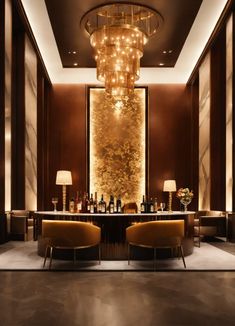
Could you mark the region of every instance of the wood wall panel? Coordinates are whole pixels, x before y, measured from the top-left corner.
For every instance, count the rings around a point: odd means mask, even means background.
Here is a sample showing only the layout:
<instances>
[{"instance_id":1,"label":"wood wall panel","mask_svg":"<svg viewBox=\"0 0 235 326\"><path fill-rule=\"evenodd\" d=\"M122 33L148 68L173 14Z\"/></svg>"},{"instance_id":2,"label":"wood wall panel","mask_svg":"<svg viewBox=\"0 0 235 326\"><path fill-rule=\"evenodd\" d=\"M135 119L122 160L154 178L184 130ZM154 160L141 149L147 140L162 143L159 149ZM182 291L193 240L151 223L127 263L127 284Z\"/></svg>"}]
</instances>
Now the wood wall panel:
<instances>
[{"instance_id":1,"label":"wood wall panel","mask_svg":"<svg viewBox=\"0 0 235 326\"><path fill-rule=\"evenodd\" d=\"M191 86L191 94L192 116L192 130L191 137L192 141L191 152L191 182L192 188L194 191L194 198L191 205L191 209L194 210L198 210L198 196L199 190L198 192L199 181L198 183L199 177L199 75L197 75Z\"/></svg>"},{"instance_id":2,"label":"wood wall panel","mask_svg":"<svg viewBox=\"0 0 235 326\"><path fill-rule=\"evenodd\" d=\"M191 114L188 89L183 85L149 85L149 195L158 198L159 202L163 200L167 201L167 194L162 194L163 184L163 180L171 178L176 179L178 188L187 186L191 187L190 182L191 129L190 125ZM56 171L60 169L67 169L72 171L73 181L73 186L68 187L71 196L78 189L84 191L87 189L87 171L86 148L87 144L86 117L86 89L85 85L54 85L52 90L49 116L48 135L49 175L48 200L47 207L51 208L50 198L56 194L61 200L61 186L55 186ZM175 209L179 209L179 202L174 195L173 204Z\"/></svg>"},{"instance_id":3,"label":"wood wall panel","mask_svg":"<svg viewBox=\"0 0 235 326\"><path fill-rule=\"evenodd\" d=\"M225 210L225 170L226 148L225 138L226 132L226 38L225 29L223 29L212 46L211 51L211 92L210 133L210 142L211 168L210 166L211 174L211 199L210 208L213 210Z\"/></svg>"},{"instance_id":4,"label":"wood wall panel","mask_svg":"<svg viewBox=\"0 0 235 326\"><path fill-rule=\"evenodd\" d=\"M235 111L234 107L235 99L235 93L234 88L233 88L233 92L232 97L233 97L232 101L233 105L233 197L232 208L234 212L235 210L235 159L234 155L235 151L235 142L234 138L235 132ZM234 2L233 11L233 59L232 57L233 65L233 69L234 71L235 61L235 4ZM234 87L235 83L235 73L233 73L233 87Z\"/></svg>"},{"instance_id":5,"label":"wood wall panel","mask_svg":"<svg viewBox=\"0 0 235 326\"><path fill-rule=\"evenodd\" d=\"M5 19L4 15L5 9L4 1L0 1L0 214L5 211Z\"/></svg>"},{"instance_id":6,"label":"wood wall panel","mask_svg":"<svg viewBox=\"0 0 235 326\"><path fill-rule=\"evenodd\" d=\"M13 209L25 209L25 160L24 156L25 150L25 101L24 84L25 86L24 77L24 46L25 32L22 23L19 18L18 13L15 7L13 7L13 32L12 65L12 136L12 183L11 190L12 188L11 207Z\"/></svg>"},{"instance_id":7,"label":"wood wall panel","mask_svg":"<svg viewBox=\"0 0 235 326\"><path fill-rule=\"evenodd\" d=\"M177 188L184 187L191 187L190 181L191 151L191 114L188 90L185 85L149 85L149 196L158 197L158 202L162 201L167 201L168 194L162 192L164 179L175 179L177 184ZM173 194L173 209L179 209L180 205L178 199L175 198L175 194Z\"/></svg>"},{"instance_id":8,"label":"wood wall panel","mask_svg":"<svg viewBox=\"0 0 235 326\"><path fill-rule=\"evenodd\" d=\"M56 172L58 170L72 170L73 185L68 187L67 186L68 196L74 196L77 190L84 191L87 189L87 161L86 148L87 144L86 137L87 133L86 128L86 89L85 85L70 85L54 85L51 92L51 104L48 117L49 118L48 127L48 148L49 170L49 183L46 207L51 209L52 204L50 203L51 197L57 195L61 198L62 186L55 186ZM59 207L61 207L61 199L60 203Z\"/></svg>"}]
</instances>

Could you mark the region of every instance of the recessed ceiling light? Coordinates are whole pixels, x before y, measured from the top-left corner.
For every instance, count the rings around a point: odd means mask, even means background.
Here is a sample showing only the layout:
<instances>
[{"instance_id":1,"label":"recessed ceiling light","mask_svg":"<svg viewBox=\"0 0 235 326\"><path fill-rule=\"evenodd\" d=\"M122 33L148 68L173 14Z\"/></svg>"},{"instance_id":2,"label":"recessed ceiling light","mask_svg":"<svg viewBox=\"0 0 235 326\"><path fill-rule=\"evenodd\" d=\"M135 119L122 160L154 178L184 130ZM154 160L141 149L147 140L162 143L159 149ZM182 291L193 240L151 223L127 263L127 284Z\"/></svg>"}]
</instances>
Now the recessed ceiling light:
<instances>
[{"instance_id":1,"label":"recessed ceiling light","mask_svg":"<svg viewBox=\"0 0 235 326\"><path fill-rule=\"evenodd\" d=\"M162 53L165 54L170 54L174 51L172 50L163 50Z\"/></svg>"},{"instance_id":2,"label":"recessed ceiling light","mask_svg":"<svg viewBox=\"0 0 235 326\"><path fill-rule=\"evenodd\" d=\"M73 50L73 54L76 54L78 52L74 51Z\"/></svg>"},{"instance_id":3,"label":"recessed ceiling light","mask_svg":"<svg viewBox=\"0 0 235 326\"><path fill-rule=\"evenodd\" d=\"M159 66L164 66L164 63L160 62L162 63L159 63Z\"/></svg>"},{"instance_id":4,"label":"recessed ceiling light","mask_svg":"<svg viewBox=\"0 0 235 326\"><path fill-rule=\"evenodd\" d=\"M78 66L78 63L76 62L72 64L75 66Z\"/></svg>"}]
</instances>

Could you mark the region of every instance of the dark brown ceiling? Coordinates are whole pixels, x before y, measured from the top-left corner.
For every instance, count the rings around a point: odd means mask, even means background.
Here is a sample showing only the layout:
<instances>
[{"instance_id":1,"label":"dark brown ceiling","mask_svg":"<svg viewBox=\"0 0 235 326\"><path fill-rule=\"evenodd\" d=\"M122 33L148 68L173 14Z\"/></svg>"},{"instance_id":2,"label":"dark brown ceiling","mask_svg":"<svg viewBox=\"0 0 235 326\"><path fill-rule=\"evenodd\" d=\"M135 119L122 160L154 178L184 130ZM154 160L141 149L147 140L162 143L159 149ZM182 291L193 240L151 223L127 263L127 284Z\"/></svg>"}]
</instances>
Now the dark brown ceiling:
<instances>
[{"instance_id":1,"label":"dark brown ceiling","mask_svg":"<svg viewBox=\"0 0 235 326\"><path fill-rule=\"evenodd\" d=\"M141 67L158 67L160 63L164 63L164 67L173 67L175 64L189 32L191 27L203 0L146 0L137 1L128 1L131 3L143 4L158 11L162 16L164 21L162 29L156 35L151 38L145 47L144 54L141 60ZM77 62L79 67L95 67L94 53L89 41L89 37L84 30L80 29L80 21L82 17L86 12L95 7L104 4L110 3L110 1L94 0L45 0L49 16L59 51L63 67L74 67L73 63ZM172 49L172 53L168 53L164 54L163 51L168 51ZM72 53L76 50L76 54Z\"/></svg>"}]
</instances>

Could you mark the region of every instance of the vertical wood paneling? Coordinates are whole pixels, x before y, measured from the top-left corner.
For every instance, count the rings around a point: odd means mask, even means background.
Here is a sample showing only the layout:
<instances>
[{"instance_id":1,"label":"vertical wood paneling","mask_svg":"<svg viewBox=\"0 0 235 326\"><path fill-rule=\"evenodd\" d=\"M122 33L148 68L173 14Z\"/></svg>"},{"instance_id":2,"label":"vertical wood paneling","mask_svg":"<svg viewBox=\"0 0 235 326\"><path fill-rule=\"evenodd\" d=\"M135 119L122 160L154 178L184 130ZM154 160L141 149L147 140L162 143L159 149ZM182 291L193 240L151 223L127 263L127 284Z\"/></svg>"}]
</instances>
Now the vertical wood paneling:
<instances>
[{"instance_id":1,"label":"vertical wood paneling","mask_svg":"<svg viewBox=\"0 0 235 326\"><path fill-rule=\"evenodd\" d=\"M67 187L68 194L67 199L69 196L74 196L77 190L87 190L87 169L88 165L87 158L87 141L86 118L87 113L86 106L86 89L85 85L54 85L50 95L51 99L51 105L48 114L48 142L49 186L47 192L45 207L48 209L52 209L51 197L57 195L60 199L59 208L62 208L61 201L62 187L55 185L56 173L58 169L70 170L72 173L73 185Z\"/></svg>"},{"instance_id":2,"label":"vertical wood paneling","mask_svg":"<svg viewBox=\"0 0 235 326\"><path fill-rule=\"evenodd\" d=\"M159 202L162 200L167 200L167 194L162 192L164 179L175 178L177 182L177 187L186 186L191 187L190 180L191 158L191 116L189 96L187 88L183 85L149 85L149 195L158 197ZM55 186L55 178L57 169L67 169L72 171L73 179L73 186L67 187L71 195L77 190L86 190L87 167L86 156L86 144L87 140L86 123L86 94L84 85L54 85L51 96L51 106L49 112L48 139L49 183L45 207L51 208L51 196L58 195L61 199L61 187ZM179 209L179 201L173 196L173 204L175 209Z\"/></svg>"},{"instance_id":3,"label":"vertical wood paneling","mask_svg":"<svg viewBox=\"0 0 235 326\"><path fill-rule=\"evenodd\" d=\"M234 107L235 99L235 93L234 89L235 81L235 74L233 71L233 82L232 80L233 86L232 100L233 106L233 114L232 121L233 143L233 160L232 164L233 168L233 183L232 194L233 192L232 199L232 210L235 211L235 160L234 156L235 150L235 111ZM232 38L233 42L232 47L232 56L233 68L235 65L235 17L235 8L234 8L232 13L233 15L233 24L232 28L233 30L232 34L233 34Z\"/></svg>"},{"instance_id":4,"label":"vertical wood paneling","mask_svg":"<svg viewBox=\"0 0 235 326\"><path fill-rule=\"evenodd\" d=\"M233 205L233 16L232 14L227 23L226 28L226 210L232 211Z\"/></svg>"},{"instance_id":5,"label":"vertical wood paneling","mask_svg":"<svg viewBox=\"0 0 235 326\"><path fill-rule=\"evenodd\" d=\"M11 208L11 93L12 95L11 86L11 81L12 73L11 75L12 67L12 9L10 0L6 0L5 3L5 210L9 211Z\"/></svg>"},{"instance_id":6,"label":"vertical wood paneling","mask_svg":"<svg viewBox=\"0 0 235 326\"><path fill-rule=\"evenodd\" d=\"M158 201L167 201L168 194L162 192L164 180L171 179L175 179L177 184L177 188L184 187L191 187L190 181L191 153L191 117L189 95L186 85L149 85L149 174L149 195L152 197L157 197ZM175 198L175 194L173 194L173 208L179 210L180 206L179 200Z\"/></svg>"},{"instance_id":7,"label":"vertical wood paneling","mask_svg":"<svg viewBox=\"0 0 235 326\"><path fill-rule=\"evenodd\" d=\"M37 87L37 109L38 107L37 114L37 177L38 175L37 182L37 204L38 210L45 210L44 206L47 201L47 190L49 186L48 183L48 173L49 175L48 166L48 141L47 137L48 127L47 129L48 123L48 93L50 89L50 85L45 78L41 65L38 62Z\"/></svg>"},{"instance_id":8,"label":"vertical wood paneling","mask_svg":"<svg viewBox=\"0 0 235 326\"><path fill-rule=\"evenodd\" d=\"M198 183L199 177L199 158L198 160L199 154L199 75L197 75L191 87L191 104L192 108L191 119L192 128L191 141L192 146L191 147L191 180L192 188L194 192L194 198L191 205L191 209L196 210L198 210L198 195L199 181Z\"/></svg>"},{"instance_id":9,"label":"vertical wood paneling","mask_svg":"<svg viewBox=\"0 0 235 326\"><path fill-rule=\"evenodd\" d=\"M5 8L4 1L0 1L0 215L5 211L5 108L5 54L5 17L4 12L5 14Z\"/></svg>"},{"instance_id":10,"label":"vertical wood paneling","mask_svg":"<svg viewBox=\"0 0 235 326\"><path fill-rule=\"evenodd\" d=\"M12 180L11 184L12 194L12 204L11 205L12 209L25 209L25 136L25 115L24 76L24 35L25 37L24 29L18 15L16 8L13 6L13 30L12 75L12 145Z\"/></svg>"},{"instance_id":11,"label":"vertical wood paneling","mask_svg":"<svg viewBox=\"0 0 235 326\"><path fill-rule=\"evenodd\" d=\"M210 96L211 100L210 121L210 154L211 158L210 163L211 185L211 191L210 208L213 210L225 210L225 143L226 107L226 38L225 29L222 29L211 49L211 85Z\"/></svg>"}]
</instances>

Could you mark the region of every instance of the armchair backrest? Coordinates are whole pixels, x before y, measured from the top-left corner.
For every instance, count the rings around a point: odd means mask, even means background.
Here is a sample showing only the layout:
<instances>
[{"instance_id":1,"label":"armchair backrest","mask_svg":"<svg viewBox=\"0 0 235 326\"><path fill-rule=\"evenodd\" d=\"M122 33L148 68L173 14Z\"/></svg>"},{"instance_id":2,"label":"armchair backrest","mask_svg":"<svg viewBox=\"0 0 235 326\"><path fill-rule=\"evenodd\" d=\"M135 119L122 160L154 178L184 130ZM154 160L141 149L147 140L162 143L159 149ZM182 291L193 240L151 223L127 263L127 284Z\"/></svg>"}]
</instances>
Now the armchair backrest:
<instances>
[{"instance_id":1,"label":"armchair backrest","mask_svg":"<svg viewBox=\"0 0 235 326\"><path fill-rule=\"evenodd\" d=\"M126 236L127 242L138 245L142 246L157 247L168 247L179 246L184 236L184 220L164 220L162 221L153 221L141 223L138 223L127 228L126 231Z\"/></svg>"},{"instance_id":2,"label":"armchair backrest","mask_svg":"<svg viewBox=\"0 0 235 326\"><path fill-rule=\"evenodd\" d=\"M73 247L92 246L99 244L101 239L101 229L93 224L86 222L66 221L42 220L42 237L51 239L52 244L59 246Z\"/></svg>"}]
</instances>

